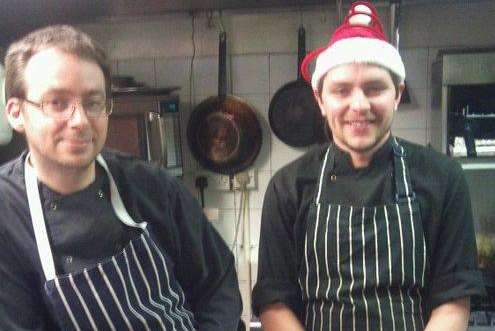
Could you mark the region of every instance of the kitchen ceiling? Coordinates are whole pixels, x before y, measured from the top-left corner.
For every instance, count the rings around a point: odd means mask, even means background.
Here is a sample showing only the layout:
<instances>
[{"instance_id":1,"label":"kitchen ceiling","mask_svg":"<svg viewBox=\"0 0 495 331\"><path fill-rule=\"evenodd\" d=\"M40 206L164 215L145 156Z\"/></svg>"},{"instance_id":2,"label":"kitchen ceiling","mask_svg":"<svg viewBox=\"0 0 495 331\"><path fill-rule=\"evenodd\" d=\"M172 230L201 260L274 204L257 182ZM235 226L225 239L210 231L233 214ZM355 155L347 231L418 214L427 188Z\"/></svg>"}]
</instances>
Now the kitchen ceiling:
<instances>
[{"instance_id":1,"label":"kitchen ceiling","mask_svg":"<svg viewBox=\"0 0 495 331\"><path fill-rule=\"evenodd\" d=\"M99 0L0 0L0 46L4 46L35 28L50 24L65 23L78 23L91 21L103 17L140 16L147 15L157 15L172 12L179 12L203 10L219 10L266 8L272 7L277 8L322 5L335 6L336 0L109 0L105 1ZM403 5L442 3L465 3L465 0L401 0ZM372 2L378 5L387 5L390 1L381 0ZM351 4L352 0L343 0L344 5ZM490 0L469 0L473 2L481 2ZM400 0L390 0L395 3Z\"/></svg>"}]
</instances>

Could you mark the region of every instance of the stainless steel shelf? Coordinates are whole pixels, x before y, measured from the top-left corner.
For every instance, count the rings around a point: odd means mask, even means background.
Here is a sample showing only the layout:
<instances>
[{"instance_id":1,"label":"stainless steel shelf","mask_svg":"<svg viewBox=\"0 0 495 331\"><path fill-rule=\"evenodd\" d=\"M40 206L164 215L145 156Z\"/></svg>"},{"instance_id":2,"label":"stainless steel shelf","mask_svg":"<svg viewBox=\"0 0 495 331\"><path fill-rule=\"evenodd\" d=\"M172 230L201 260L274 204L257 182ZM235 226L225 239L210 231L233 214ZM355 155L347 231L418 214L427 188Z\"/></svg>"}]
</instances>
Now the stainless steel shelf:
<instances>
[{"instance_id":1,"label":"stainless steel shelf","mask_svg":"<svg viewBox=\"0 0 495 331\"><path fill-rule=\"evenodd\" d=\"M464 170L482 170L495 169L495 163L488 163L478 162L474 162L472 163L462 163L461 165Z\"/></svg>"},{"instance_id":2,"label":"stainless steel shelf","mask_svg":"<svg viewBox=\"0 0 495 331\"><path fill-rule=\"evenodd\" d=\"M467 119L495 119L495 114L469 114L465 115L466 120Z\"/></svg>"},{"instance_id":3,"label":"stainless steel shelf","mask_svg":"<svg viewBox=\"0 0 495 331\"><path fill-rule=\"evenodd\" d=\"M465 157L455 157L455 159L459 161L461 165L464 170L488 170L495 169L495 157L491 156L488 156L484 157L469 158Z\"/></svg>"}]
</instances>

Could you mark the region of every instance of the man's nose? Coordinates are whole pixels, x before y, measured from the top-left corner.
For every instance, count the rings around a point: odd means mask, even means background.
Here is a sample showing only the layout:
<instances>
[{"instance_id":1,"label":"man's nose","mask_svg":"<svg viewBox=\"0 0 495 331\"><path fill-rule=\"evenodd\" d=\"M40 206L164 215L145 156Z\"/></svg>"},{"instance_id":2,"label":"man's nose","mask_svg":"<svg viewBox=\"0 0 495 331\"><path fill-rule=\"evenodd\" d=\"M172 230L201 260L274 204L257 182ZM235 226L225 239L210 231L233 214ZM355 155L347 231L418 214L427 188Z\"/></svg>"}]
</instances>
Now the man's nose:
<instances>
[{"instance_id":1,"label":"man's nose","mask_svg":"<svg viewBox=\"0 0 495 331\"><path fill-rule=\"evenodd\" d=\"M90 122L89 121L87 114L82 105L80 102L75 102L70 106L72 109L72 113L69 119L72 125L76 126L80 125L84 125Z\"/></svg>"},{"instance_id":2,"label":"man's nose","mask_svg":"<svg viewBox=\"0 0 495 331\"><path fill-rule=\"evenodd\" d=\"M370 110L370 104L368 99L366 95L363 90L359 89L357 89L352 93L350 103L350 109L357 112L366 111Z\"/></svg>"}]
</instances>

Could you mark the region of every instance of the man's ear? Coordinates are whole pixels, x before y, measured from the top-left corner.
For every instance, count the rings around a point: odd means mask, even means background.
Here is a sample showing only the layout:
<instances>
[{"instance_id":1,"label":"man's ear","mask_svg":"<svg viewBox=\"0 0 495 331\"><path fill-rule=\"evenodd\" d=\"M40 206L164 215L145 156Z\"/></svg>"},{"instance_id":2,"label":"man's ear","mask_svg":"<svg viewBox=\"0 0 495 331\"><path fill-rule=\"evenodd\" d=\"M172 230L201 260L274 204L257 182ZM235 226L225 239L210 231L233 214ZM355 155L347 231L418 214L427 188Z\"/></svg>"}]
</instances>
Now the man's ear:
<instances>
[{"instance_id":1,"label":"man's ear","mask_svg":"<svg viewBox=\"0 0 495 331\"><path fill-rule=\"evenodd\" d=\"M319 91L313 90L313 93L316 100L320 109L322 116L325 117L325 111L323 105L322 99Z\"/></svg>"},{"instance_id":2,"label":"man's ear","mask_svg":"<svg viewBox=\"0 0 495 331\"><path fill-rule=\"evenodd\" d=\"M10 124L14 130L20 133L24 133L24 120L23 115L21 109L21 100L18 98L9 98L6 104L6 110L7 118Z\"/></svg>"},{"instance_id":3,"label":"man's ear","mask_svg":"<svg viewBox=\"0 0 495 331\"><path fill-rule=\"evenodd\" d=\"M396 102L394 110L397 110L403 93L405 89L405 85L404 83L400 83L398 87L399 90L398 91L396 98Z\"/></svg>"}]
</instances>

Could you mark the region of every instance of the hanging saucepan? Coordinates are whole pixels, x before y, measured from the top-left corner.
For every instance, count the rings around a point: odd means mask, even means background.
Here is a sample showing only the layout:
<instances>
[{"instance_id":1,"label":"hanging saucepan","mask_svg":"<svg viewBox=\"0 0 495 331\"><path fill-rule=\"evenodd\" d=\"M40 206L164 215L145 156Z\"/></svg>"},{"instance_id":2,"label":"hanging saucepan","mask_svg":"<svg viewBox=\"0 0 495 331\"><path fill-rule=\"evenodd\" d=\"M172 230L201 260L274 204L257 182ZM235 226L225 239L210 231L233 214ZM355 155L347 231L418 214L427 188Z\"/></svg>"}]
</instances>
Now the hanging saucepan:
<instances>
[{"instance_id":1,"label":"hanging saucepan","mask_svg":"<svg viewBox=\"0 0 495 331\"><path fill-rule=\"evenodd\" d=\"M302 77L299 69L305 54L305 28L301 25L298 31L298 55L297 80L288 83L283 86L276 92L271 101L269 107L269 120L271 128L275 135L282 141L288 145L295 147L301 147L328 140L329 136L324 119L321 114L319 107L314 97L312 88Z\"/></svg>"},{"instance_id":2,"label":"hanging saucepan","mask_svg":"<svg viewBox=\"0 0 495 331\"><path fill-rule=\"evenodd\" d=\"M188 122L187 135L189 146L193 155L203 167L213 172L231 175L242 171L249 167L255 160L260 150L262 141L262 133L260 124L252 107L238 97L227 95L226 90L226 33L222 31L219 37L219 62L218 95L207 98L194 109Z\"/></svg>"}]
</instances>

